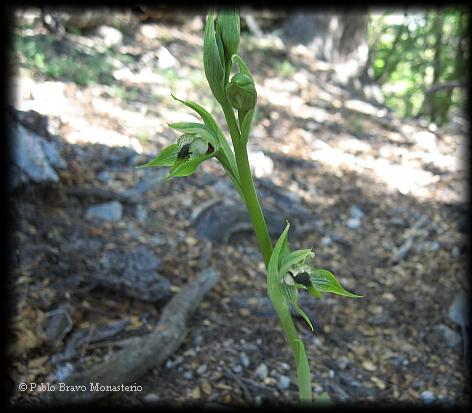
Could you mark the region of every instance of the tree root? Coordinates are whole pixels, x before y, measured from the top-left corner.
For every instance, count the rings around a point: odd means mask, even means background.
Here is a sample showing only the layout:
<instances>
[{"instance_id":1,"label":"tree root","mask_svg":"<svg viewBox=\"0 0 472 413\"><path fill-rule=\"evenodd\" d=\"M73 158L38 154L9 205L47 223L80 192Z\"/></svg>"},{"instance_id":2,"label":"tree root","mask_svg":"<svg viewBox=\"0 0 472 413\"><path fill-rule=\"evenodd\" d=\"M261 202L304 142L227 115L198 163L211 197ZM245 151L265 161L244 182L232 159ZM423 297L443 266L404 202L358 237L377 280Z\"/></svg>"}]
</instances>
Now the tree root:
<instances>
[{"instance_id":1,"label":"tree root","mask_svg":"<svg viewBox=\"0 0 472 413\"><path fill-rule=\"evenodd\" d=\"M56 402L67 402L76 401L81 402L97 400L108 395L113 391L99 391L93 390L91 383L101 386L113 386L120 387L127 384L133 384L149 370L157 366L163 362L176 351L183 341L187 330L186 324L189 317L195 310L205 295L215 284L220 276L213 268L201 272L198 277L190 282L164 307L160 321L154 331L148 335L133 342L115 354L107 361L85 372L74 374L64 383L68 386L84 386L82 391L55 391L48 394L46 400Z\"/></svg>"}]
</instances>

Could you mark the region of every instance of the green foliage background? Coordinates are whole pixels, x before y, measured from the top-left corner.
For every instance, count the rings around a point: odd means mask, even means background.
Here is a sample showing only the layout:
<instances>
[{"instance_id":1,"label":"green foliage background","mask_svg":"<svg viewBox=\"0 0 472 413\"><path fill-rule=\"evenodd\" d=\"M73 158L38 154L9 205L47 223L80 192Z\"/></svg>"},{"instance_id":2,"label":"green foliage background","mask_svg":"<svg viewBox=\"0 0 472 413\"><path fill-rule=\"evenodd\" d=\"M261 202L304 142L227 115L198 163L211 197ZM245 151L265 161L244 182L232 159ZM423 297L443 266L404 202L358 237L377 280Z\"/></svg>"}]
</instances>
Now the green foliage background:
<instances>
[{"instance_id":1,"label":"green foliage background","mask_svg":"<svg viewBox=\"0 0 472 413\"><path fill-rule=\"evenodd\" d=\"M468 10L464 8L451 7L442 9L399 11L386 11L382 13L371 13L369 17L369 35L370 61L373 66L375 78L381 85L386 100L386 104L403 117L425 116L438 124L446 122L450 113L456 109L464 109L466 94L466 87L442 88L433 93L427 93L431 86L453 82L465 84L469 60L468 29L470 18Z\"/></svg>"}]
</instances>

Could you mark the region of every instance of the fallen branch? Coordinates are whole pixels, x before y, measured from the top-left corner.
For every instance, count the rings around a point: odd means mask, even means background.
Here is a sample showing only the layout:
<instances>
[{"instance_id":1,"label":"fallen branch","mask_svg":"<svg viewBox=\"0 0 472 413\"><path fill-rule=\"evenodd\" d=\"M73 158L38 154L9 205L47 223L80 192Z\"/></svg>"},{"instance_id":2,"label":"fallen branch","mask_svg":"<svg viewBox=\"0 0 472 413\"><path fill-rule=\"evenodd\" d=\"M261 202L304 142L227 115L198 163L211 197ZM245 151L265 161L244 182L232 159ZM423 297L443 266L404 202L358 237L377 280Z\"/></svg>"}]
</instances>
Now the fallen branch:
<instances>
[{"instance_id":1,"label":"fallen branch","mask_svg":"<svg viewBox=\"0 0 472 413\"><path fill-rule=\"evenodd\" d=\"M184 339L187 329L186 324L189 317L194 311L205 295L215 284L220 275L215 271L210 269L201 272L197 278L187 284L178 295L172 298L163 310L161 318L155 330L150 334L133 342L115 354L107 361L85 372L73 375L64 383L68 386L85 386L85 391L72 392L68 391L57 391L49 393L47 400L56 402L91 401L107 396L110 392L95 391L91 390L91 383L97 383L101 386L119 386L128 384L133 384L149 370L161 364L178 349Z\"/></svg>"}]
</instances>

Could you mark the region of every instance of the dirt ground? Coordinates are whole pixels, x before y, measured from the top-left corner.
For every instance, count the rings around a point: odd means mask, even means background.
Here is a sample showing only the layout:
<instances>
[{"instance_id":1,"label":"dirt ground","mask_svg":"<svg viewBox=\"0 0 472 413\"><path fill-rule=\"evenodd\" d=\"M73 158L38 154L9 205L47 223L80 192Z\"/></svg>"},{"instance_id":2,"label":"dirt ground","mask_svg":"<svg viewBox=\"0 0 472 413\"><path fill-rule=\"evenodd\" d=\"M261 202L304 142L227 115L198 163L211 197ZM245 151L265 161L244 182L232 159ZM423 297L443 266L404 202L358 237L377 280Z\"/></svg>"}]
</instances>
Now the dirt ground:
<instances>
[{"instance_id":1,"label":"dirt ground","mask_svg":"<svg viewBox=\"0 0 472 413\"><path fill-rule=\"evenodd\" d=\"M272 168L258 175L270 180L312 215L291 238L292 248L314 248L316 266L331 270L348 290L364 295L360 300L330 295L306 301L305 307L315 325L314 334L296 319L307 350L315 393L329 392L333 400L348 403L438 403L452 405L469 403L468 377L460 327L449 318L448 310L460 289L468 289L465 273L467 252L466 221L465 131L453 123L438 129L420 120L406 121L353 95L348 89L329 81L331 68L314 60L303 46L287 50L275 36L258 39L244 32L240 47L254 73L258 92L258 113L249 148L272 160ZM126 36L106 56L114 80L81 86L73 78L53 80L20 62L13 73L18 95L15 108L22 111L33 110L48 118L48 131L60 141L67 167L59 171L59 183L45 185L27 184L11 193L12 249L11 259L12 329L14 338L9 349L12 404L41 404L41 392L19 392L18 383L56 383L73 371L84 370L108 358L126 340L145 335L154 329L166 300L151 303L95 283L105 253L119 254L141 247L159 257L158 273L169 280L173 295L200 270L202 250L210 241L200 239L192 218L197 207L212 198L231 196L220 188L228 179L214 159L202 165L194 176L163 182L164 170L136 170L135 166L151 159L177 136L166 123L196 119L188 109L171 98L170 93L203 104L222 125L223 118L209 92L202 69L202 21L197 17L184 24L142 23L134 36ZM134 382L143 387L142 392L118 392L103 403L141 405L152 402L178 404L249 405L267 402L296 402L298 396L294 361L266 295L264 267L253 234L244 231L223 242L211 242L211 255L205 265L218 271L221 278L193 315L185 342L170 359ZM71 65L78 65L71 50L92 56L106 49L101 39L93 34L51 34L39 25L15 28L15 34L30 39L53 39L47 48L48 58L68 51ZM121 219L113 222L89 220L86 213L90 205L117 199L123 206ZM45 329L58 307L70 315L70 324L53 344ZM152 182L133 203L118 197L145 182ZM94 331L108 331L101 340L89 340ZM278 201L267 196L262 205L277 207ZM96 192L80 191L84 188L99 188ZM69 349L68 359L57 357Z\"/></svg>"}]
</instances>

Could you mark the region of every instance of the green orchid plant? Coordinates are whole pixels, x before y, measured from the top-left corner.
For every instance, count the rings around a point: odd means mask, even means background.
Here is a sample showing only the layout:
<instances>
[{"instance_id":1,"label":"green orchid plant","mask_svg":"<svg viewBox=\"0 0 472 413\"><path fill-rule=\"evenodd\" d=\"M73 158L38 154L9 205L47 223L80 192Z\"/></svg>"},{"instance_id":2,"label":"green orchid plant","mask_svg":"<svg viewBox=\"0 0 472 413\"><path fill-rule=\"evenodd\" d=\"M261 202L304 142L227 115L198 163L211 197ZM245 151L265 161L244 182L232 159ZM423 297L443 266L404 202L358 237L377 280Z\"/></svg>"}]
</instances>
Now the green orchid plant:
<instances>
[{"instance_id":1,"label":"green orchid plant","mask_svg":"<svg viewBox=\"0 0 472 413\"><path fill-rule=\"evenodd\" d=\"M200 116L202 123L185 122L169 124L170 127L181 133L175 143L163 148L156 158L140 167L170 167L167 179L192 175L201 163L215 157L224 168L246 206L250 216L267 271L267 284L268 294L281 322L286 337L295 357L300 401L309 402L313 401L310 369L304 345L297 332L290 311L290 305L302 316L313 332L313 325L299 305L300 290L320 299L323 293L332 293L348 297L361 297L347 291L341 286L332 273L326 270L314 268L308 262L315 256L311 249L291 250L288 243L288 234L290 226L289 222L274 247L270 238L265 220L256 192L248 160L247 145L257 103L257 94L254 78L246 63L238 54L240 41L240 18L238 9L223 9L216 13L212 10L207 17L204 37L203 58L205 75L212 93L222 108L230 134L231 145L210 113L195 102L181 100L172 95L172 97L193 110ZM316 401L323 402L329 400L329 396L325 393L317 397ZM231 72L235 66L237 70L230 79Z\"/></svg>"}]
</instances>

